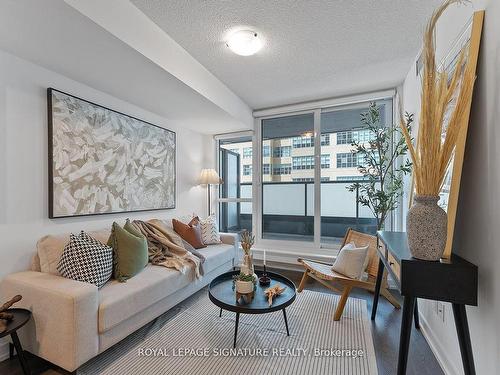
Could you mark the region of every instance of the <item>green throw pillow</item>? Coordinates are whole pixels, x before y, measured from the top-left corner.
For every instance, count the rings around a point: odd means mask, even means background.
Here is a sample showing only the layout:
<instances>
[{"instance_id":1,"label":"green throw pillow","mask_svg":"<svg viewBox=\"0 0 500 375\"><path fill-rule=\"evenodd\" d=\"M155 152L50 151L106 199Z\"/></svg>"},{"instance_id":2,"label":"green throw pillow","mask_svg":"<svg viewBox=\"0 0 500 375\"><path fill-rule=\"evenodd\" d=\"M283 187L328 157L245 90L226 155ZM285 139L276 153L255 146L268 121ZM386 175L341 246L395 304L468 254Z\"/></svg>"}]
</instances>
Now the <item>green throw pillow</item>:
<instances>
[{"instance_id":1,"label":"green throw pillow","mask_svg":"<svg viewBox=\"0 0 500 375\"><path fill-rule=\"evenodd\" d=\"M111 235L108 241L108 246L112 247L114 252L113 263L113 272L114 278L121 282L123 282L142 271L148 263L148 247L146 238L127 220L123 228L115 222L113 222Z\"/></svg>"}]
</instances>

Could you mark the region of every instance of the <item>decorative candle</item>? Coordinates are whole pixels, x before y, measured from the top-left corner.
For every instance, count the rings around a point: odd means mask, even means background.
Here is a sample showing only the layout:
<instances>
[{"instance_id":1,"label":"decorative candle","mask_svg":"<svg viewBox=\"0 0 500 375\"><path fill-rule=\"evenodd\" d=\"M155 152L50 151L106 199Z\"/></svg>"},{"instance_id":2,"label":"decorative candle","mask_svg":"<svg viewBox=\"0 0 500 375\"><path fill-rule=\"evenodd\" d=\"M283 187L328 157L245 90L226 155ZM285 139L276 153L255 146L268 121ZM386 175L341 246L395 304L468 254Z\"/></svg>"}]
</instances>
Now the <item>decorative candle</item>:
<instances>
[{"instance_id":1,"label":"decorative candle","mask_svg":"<svg viewBox=\"0 0 500 375\"><path fill-rule=\"evenodd\" d=\"M266 251L264 248L263 253L263 263L265 267L266 264Z\"/></svg>"}]
</instances>

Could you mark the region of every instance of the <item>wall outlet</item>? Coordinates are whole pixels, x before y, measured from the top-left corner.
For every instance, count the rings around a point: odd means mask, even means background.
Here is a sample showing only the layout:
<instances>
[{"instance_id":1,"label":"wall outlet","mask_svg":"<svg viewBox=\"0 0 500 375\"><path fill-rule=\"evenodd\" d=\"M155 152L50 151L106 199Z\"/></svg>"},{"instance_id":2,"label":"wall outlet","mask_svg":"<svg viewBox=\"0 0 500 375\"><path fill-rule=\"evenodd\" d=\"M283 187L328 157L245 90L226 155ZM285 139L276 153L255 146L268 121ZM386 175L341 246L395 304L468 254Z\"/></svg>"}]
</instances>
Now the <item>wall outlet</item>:
<instances>
[{"instance_id":1,"label":"wall outlet","mask_svg":"<svg viewBox=\"0 0 500 375\"><path fill-rule=\"evenodd\" d=\"M436 302L436 312L440 320L444 323L445 321L445 305L443 302L437 301Z\"/></svg>"}]
</instances>

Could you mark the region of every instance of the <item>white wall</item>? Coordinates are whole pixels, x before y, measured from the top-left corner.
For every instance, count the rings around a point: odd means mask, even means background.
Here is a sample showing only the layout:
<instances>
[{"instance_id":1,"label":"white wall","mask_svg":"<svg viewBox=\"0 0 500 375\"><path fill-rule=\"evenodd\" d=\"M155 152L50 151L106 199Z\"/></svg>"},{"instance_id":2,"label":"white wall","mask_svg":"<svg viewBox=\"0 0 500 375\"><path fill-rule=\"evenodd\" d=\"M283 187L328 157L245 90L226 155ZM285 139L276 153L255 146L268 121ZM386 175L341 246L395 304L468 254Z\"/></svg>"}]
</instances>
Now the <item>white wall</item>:
<instances>
[{"instance_id":1,"label":"white wall","mask_svg":"<svg viewBox=\"0 0 500 375\"><path fill-rule=\"evenodd\" d=\"M463 170L460 198L454 241L454 251L479 266L479 307L467 307L477 374L500 374L499 360L500 356L500 323L498 317L500 313L500 257L499 242L495 234L500 226L500 206L498 197L500 196L500 156L498 151L500 146L500 30L500 2L496 0L474 2L474 9L486 8L476 83ZM445 303L444 323L436 312L436 303L419 299L423 330L438 359L448 374L462 374L463 372L451 306ZM472 13L472 7L458 7L444 14L438 26L437 55L443 57L457 32L463 25ZM406 109L415 113L417 118L419 103L419 82L415 76L415 67L412 66L403 86L404 104Z\"/></svg>"},{"instance_id":2,"label":"white wall","mask_svg":"<svg viewBox=\"0 0 500 375\"><path fill-rule=\"evenodd\" d=\"M196 212L204 215L206 211L206 189L196 185L201 167L213 167L214 158L211 137L180 128L171 127L168 120L129 104L58 74L6 53L0 50L0 253L0 279L7 274L27 268L35 248L36 240L45 234L94 229L110 226L114 220L122 221L126 218L147 218L156 217L167 218L188 213ZM53 87L170 129L177 132L177 209L138 213L117 214L67 219L48 219L47 142L47 110L46 87Z\"/></svg>"}]
</instances>

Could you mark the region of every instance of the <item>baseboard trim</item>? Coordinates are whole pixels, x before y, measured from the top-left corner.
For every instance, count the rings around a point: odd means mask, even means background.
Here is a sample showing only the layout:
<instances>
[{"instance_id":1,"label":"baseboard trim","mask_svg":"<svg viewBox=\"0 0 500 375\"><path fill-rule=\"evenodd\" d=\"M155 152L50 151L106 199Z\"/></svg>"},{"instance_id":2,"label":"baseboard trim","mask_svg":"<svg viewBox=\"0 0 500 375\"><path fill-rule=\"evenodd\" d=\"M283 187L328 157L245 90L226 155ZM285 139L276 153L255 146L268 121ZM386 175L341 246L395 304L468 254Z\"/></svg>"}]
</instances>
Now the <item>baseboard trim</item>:
<instances>
[{"instance_id":1,"label":"baseboard trim","mask_svg":"<svg viewBox=\"0 0 500 375\"><path fill-rule=\"evenodd\" d=\"M460 370L451 359L447 357L445 348L442 346L437 338L434 334L423 314L419 314L420 322L420 330L422 333L443 371L445 375L463 375L463 371Z\"/></svg>"}]
</instances>

